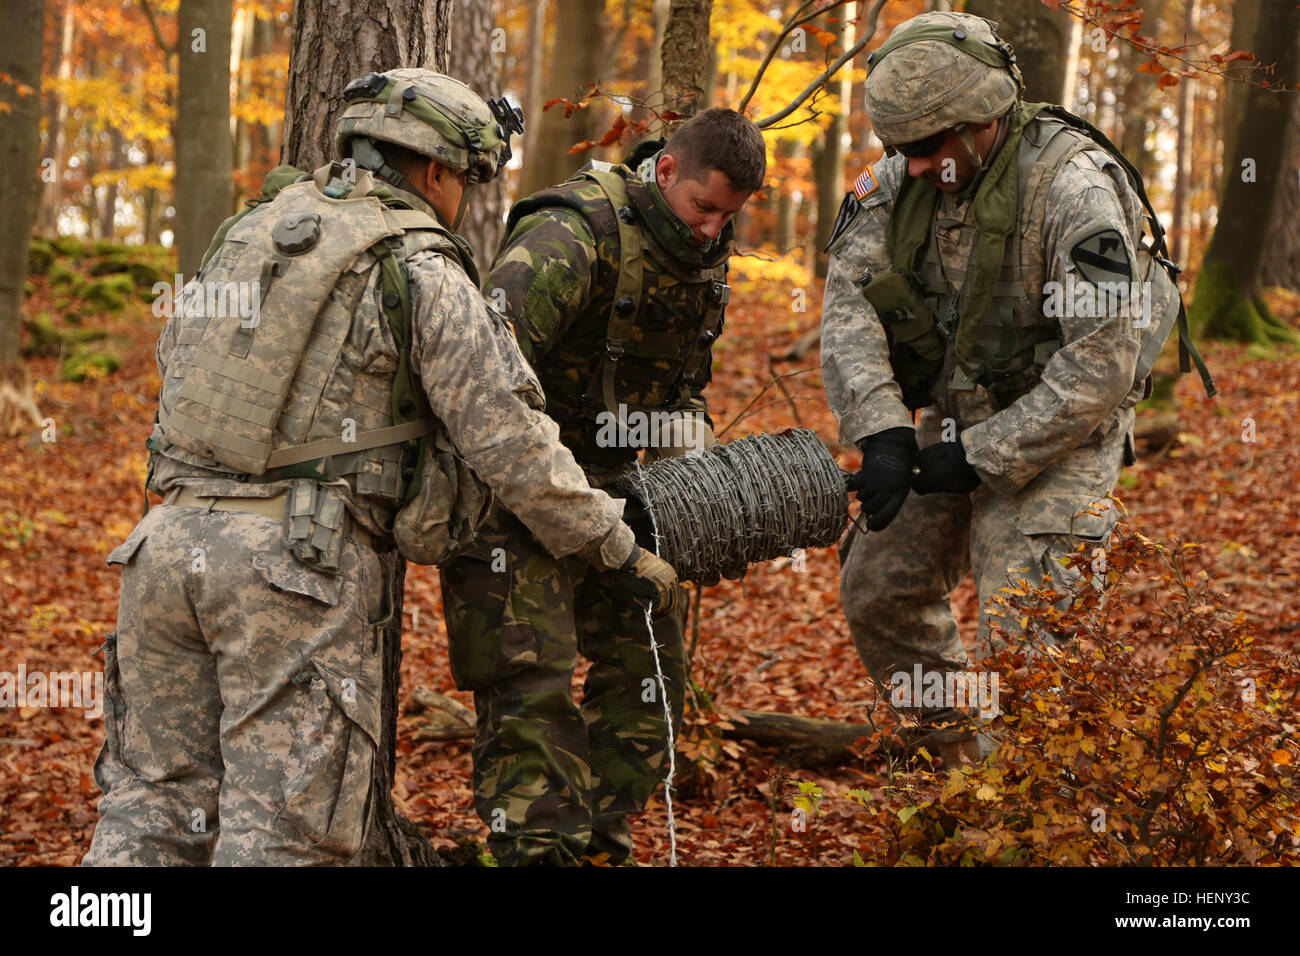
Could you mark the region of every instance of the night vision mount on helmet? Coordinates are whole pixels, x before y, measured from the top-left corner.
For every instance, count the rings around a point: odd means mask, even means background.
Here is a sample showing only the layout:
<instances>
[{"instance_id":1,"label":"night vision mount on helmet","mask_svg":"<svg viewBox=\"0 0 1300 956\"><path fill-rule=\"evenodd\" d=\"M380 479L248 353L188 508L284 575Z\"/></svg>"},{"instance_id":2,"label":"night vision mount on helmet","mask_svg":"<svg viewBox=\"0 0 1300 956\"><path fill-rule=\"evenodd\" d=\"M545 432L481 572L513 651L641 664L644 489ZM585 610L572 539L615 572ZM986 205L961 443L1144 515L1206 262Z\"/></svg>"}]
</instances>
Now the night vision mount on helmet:
<instances>
[{"instance_id":1,"label":"night vision mount on helmet","mask_svg":"<svg viewBox=\"0 0 1300 956\"><path fill-rule=\"evenodd\" d=\"M357 164L399 187L422 194L404 175L387 164L374 143L390 142L437 162L450 169L467 173L467 186L492 180L511 158L509 135L524 132L524 113L502 98L485 101L456 78L429 70L409 68L381 73L371 72L351 82L342 93L347 104L336 128L336 149L341 159L353 158ZM460 227L467 204L469 188L464 191L452 230Z\"/></svg>"}]
</instances>

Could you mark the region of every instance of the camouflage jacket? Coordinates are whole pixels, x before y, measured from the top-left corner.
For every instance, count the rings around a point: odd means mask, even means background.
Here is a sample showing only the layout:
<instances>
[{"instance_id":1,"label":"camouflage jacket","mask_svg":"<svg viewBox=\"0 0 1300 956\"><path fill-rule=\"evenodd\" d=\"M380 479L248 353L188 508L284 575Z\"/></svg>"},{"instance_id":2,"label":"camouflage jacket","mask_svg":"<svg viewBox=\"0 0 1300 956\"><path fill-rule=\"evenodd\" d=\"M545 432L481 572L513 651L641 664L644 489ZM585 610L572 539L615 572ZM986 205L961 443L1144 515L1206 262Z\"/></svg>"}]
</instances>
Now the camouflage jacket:
<instances>
[{"instance_id":1,"label":"camouflage jacket","mask_svg":"<svg viewBox=\"0 0 1300 956\"><path fill-rule=\"evenodd\" d=\"M569 451L559 443L556 425L539 410L543 404L540 387L503 318L491 309L458 262L427 248L406 255L411 297L412 335L411 358L434 416L441 421L458 451L499 498L557 557L577 552L590 556L605 543L608 554L630 551L632 534L620 521L622 503L591 487ZM391 378L399 356L383 315L379 269L362 261L353 269L366 277L334 379L323 390L322 401L357 401L362 370ZM250 481L165 454L153 454L149 489L166 496L176 486L187 486L199 495L272 497L290 488L290 481ZM368 492L364 475L349 475L337 481L351 517L381 540L391 532L395 505L391 495ZM165 325L157 347L158 370L163 382L184 335L183 322L172 316ZM422 198L398 190L409 206L433 216L433 211ZM386 416L386 400L366 393L360 398Z\"/></svg>"},{"instance_id":2,"label":"camouflage jacket","mask_svg":"<svg viewBox=\"0 0 1300 956\"><path fill-rule=\"evenodd\" d=\"M942 373L932 396L941 413L957 420L967 457L992 491L1012 495L1070 450L1085 444L1130 440L1134 407L1142 392L1133 380L1140 339L1127 307L1104 314L1043 314L1051 282L1068 291L1089 284L1079 266L1081 250L1099 233L1118 233L1129 268L1136 262L1135 248L1142 235L1142 207L1114 158L1079 134L1069 133L1082 141L1047 185L1041 221L1033 221L1030 205L1019 209L1020 279L1007 294L1026 295L1025 289L1039 289L1025 312L1052 328L1057 345L1042 357L1042 368L1033 387L1003 408L987 390L966 380L956 367L953 341L949 339ZM854 442L891 427L913 424L893 371L885 327L858 285L863 276L886 271L892 263L885 236L893 199L908 162L899 155L874 165L865 196L845 199L857 205L852 223L833 241L824 297L821 348L827 397L839 422L842 441ZM950 279L948 293L954 297L972 255L976 232L969 220L971 195L943 195L931 227L939 263L927 262L922 271ZM1027 136L1020 149L1033 148Z\"/></svg>"},{"instance_id":3,"label":"camouflage jacket","mask_svg":"<svg viewBox=\"0 0 1300 956\"><path fill-rule=\"evenodd\" d=\"M516 203L501 249L484 284L485 294L511 318L523 353L537 371L546 397L547 411L560 425L562 439L593 479L603 483L632 464L636 447L602 447L597 420L606 403L593 401L593 385L605 355L609 315L619 277L620 247L609 202L595 181L571 182ZM691 232L671 210L652 178L644 180L623 165L612 168L624 177L631 206L622 213L639 231L643 252L642 292L633 319L633 338L615 372L615 397L629 409L708 413L703 391L711 374L712 344L720 331L726 286L721 280L734 243L734 230L729 224L718 241L703 252L686 241ZM688 373L693 364L702 374Z\"/></svg>"}]
</instances>

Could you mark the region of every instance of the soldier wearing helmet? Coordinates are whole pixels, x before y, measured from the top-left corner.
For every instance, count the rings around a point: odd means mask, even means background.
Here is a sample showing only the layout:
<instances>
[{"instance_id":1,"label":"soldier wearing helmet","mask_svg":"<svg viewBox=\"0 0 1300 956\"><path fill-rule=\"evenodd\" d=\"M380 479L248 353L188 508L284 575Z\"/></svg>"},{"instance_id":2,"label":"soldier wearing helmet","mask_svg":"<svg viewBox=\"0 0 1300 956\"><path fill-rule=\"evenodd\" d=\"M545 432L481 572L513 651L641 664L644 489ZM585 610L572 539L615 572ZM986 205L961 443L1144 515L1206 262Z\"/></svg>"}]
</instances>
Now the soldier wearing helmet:
<instances>
[{"instance_id":1,"label":"soldier wearing helmet","mask_svg":"<svg viewBox=\"0 0 1300 956\"><path fill-rule=\"evenodd\" d=\"M863 171L845 201L832 236L822 322L825 387L843 439L861 446L864 464L853 480L872 540L852 529L842 548L841 593L852 636L870 675L931 728L952 718L954 703L907 699L894 675L962 670L967 657L949 604L950 591L972 571L981 605L978 636L982 649L992 644L990 600L1011 580L1048 581L1064 595L1079 577L1060 561L1079 546L1104 547L1117 516L1108 498L1124 465L1132 462L1133 408L1180 307L1177 289L1143 240L1143 188L1125 160L1062 108L1023 102L1014 53L988 20L961 13L928 13L902 23L870 58L865 102L888 157ZM930 735L929 746L950 761L986 752L991 741L968 730ZM1031 643L1054 635L1020 634L1010 615L1000 619L1008 635ZM1154 249L1164 249L1155 217Z\"/></svg>"},{"instance_id":2,"label":"soldier wearing helmet","mask_svg":"<svg viewBox=\"0 0 1300 956\"><path fill-rule=\"evenodd\" d=\"M541 408L541 391L503 319L484 304L469 248L450 230L462 217L469 187L499 171L521 118L504 104L487 105L459 81L430 71L409 69L365 76L349 85L338 133L339 158L309 175L283 166L272 173L252 208L223 224L205 257L196 288L254 288L252 313L230 315L205 295L169 316L158 345L161 403L151 437L148 488L164 498L108 557L123 568L117 630L106 641L106 740L95 768L101 811L87 864L323 864L348 862L365 842L378 801L372 791L381 726L384 648L400 560L439 563L467 545L495 497L509 507L552 554L610 571L646 602L668 600L677 582L670 566L638 548L616 501L590 485Z\"/></svg>"}]
</instances>

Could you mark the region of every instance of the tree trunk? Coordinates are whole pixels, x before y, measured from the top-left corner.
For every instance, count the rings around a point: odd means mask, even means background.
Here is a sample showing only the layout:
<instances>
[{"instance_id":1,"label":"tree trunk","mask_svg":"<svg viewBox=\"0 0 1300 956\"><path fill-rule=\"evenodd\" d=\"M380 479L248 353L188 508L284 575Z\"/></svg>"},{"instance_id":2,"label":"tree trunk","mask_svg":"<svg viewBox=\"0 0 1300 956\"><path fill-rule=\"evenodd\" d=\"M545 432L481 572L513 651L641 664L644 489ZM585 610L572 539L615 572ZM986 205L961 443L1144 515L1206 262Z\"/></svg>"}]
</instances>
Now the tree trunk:
<instances>
[{"instance_id":1,"label":"tree trunk","mask_svg":"<svg viewBox=\"0 0 1300 956\"><path fill-rule=\"evenodd\" d=\"M159 190L148 186L144 191L142 207L143 231L143 240L145 244L159 244L162 226L161 221L162 205ZM147 164L153 165L157 162L157 158L153 142L146 140L143 146Z\"/></svg>"},{"instance_id":2,"label":"tree trunk","mask_svg":"<svg viewBox=\"0 0 1300 956\"><path fill-rule=\"evenodd\" d=\"M664 99L663 45L671 6L670 0L653 0L652 7L653 36L649 54L649 72L643 95L649 106L656 110L662 106Z\"/></svg>"},{"instance_id":3,"label":"tree trunk","mask_svg":"<svg viewBox=\"0 0 1300 956\"><path fill-rule=\"evenodd\" d=\"M604 46L603 19L605 0L557 0L554 4L555 45L549 56L549 66L542 89L542 102L558 97L576 100L587 92L587 84L596 81L594 61ZM536 124L537 133L521 174L519 196L524 197L565 180L586 161L585 157L571 154L569 150L576 143L597 138L597 107L593 105L566 118L563 104L557 104L530 120Z\"/></svg>"},{"instance_id":4,"label":"tree trunk","mask_svg":"<svg viewBox=\"0 0 1300 956\"><path fill-rule=\"evenodd\" d=\"M1300 291L1300 95L1291 94L1292 103L1284 140L1284 159L1278 191L1272 214L1272 227L1264 248L1261 276L1263 286L1282 286L1293 291Z\"/></svg>"},{"instance_id":5,"label":"tree trunk","mask_svg":"<svg viewBox=\"0 0 1300 956\"><path fill-rule=\"evenodd\" d=\"M382 72L403 67L417 67L446 72L452 0L303 0L295 4L281 161L310 171L328 162L334 155L334 126L343 109L342 91L351 80L370 71Z\"/></svg>"},{"instance_id":6,"label":"tree trunk","mask_svg":"<svg viewBox=\"0 0 1300 956\"><path fill-rule=\"evenodd\" d=\"M1025 81L1025 100L1061 103L1065 85L1065 69L1071 32L1070 16L1063 11L1054 13L1041 3L1028 3L1023 0L967 0L966 12L998 22L998 34L1015 48L1018 64Z\"/></svg>"},{"instance_id":7,"label":"tree trunk","mask_svg":"<svg viewBox=\"0 0 1300 956\"><path fill-rule=\"evenodd\" d=\"M1188 318L1207 337L1257 342L1288 341L1300 343L1300 334L1272 315L1261 296L1261 272L1264 253L1283 173L1284 138L1294 94L1283 95L1256 85L1246 88L1243 111L1235 119L1235 151L1225 154L1225 184L1217 223L1198 277ZM1272 87L1296 83L1300 9L1289 3L1262 3L1251 49L1261 64L1277 63L1276 73L1268 77Z\"/></svg>"},{"instance_id":8,"label":"tree trunk","mask_svg":"<svg viewBox=\"0 0 1300 956\"><path fill-rule=\"evenodd\" d=\"M800 144L790 140L779 140L774 149L774 155L784 174L780 190L776 196L775 220L776 232L776 244L778 252L783 255L789 252L795 246L796 219L797 207L791 182L794 178L792 174L793 165L792 161L797 158L802 148Z\"/></svg>"},{"instance_id":9,"label":"tree trunk","mask_svg":"<svg viewBox=\"0 0 1300 956\"><path fill-rule=\"evenodd\" d=\"M53 180L48 183L41 199L37 231L51 236L57 235L59 212L62 200L62 175L65 159L67 117L68 113L66 98L52 89L47 96L47 131L45 157L52 160ZM71 77L75 20L75 0L66 0L61 11L60 30L60 41L56 49L56 63L51 65L61 82Z\"/></svg>"},{"instance_id":10,"label":"tree trunk","mask_svg":"<svg viewBox=\"0 0 1300 956\"><path fill-rule=\"evenodd\" d=\"M1176 117L1176 161L1175 184L1170 234L1171 238L1170 248L1172 259L1176 264L1185 262L1189 213L1188 204L1188 183L1191 173L1189 157L1194 139L1194 123L1189 111L1189 99L1193 78L1183 77L1179 85ZM1183 45L1193 44L1192 34L1195 28L1196 0L1184 0Z\"/></svg>"},{"instance_id":11,"label":"tree trunk","mask_svg":"<svg viewBox=\"0 0 1300 956\"><path fill-rule=\"evenodd\" d=\"M0 208L6 212L5 228L0 231L0 434L15 435L39 423L40 418L18 350L28 263L28 245L40 191L38 174L41 68L44 19L44 0L8 0L5 28L0 34L0 75L0 102L8 108L0 111ZM30 89L19 89L19 83Z\"/></svg>"},{"instance_id":12,"label":"tree trunk","mask_svg":"<svg viewBox=\"0 0 1300 956\"><path fill-rule=\"evenodd\" d=\"M837 94L839 106L823 139L821 147L815 151L816 199L816 229L814 247L815 276L825 278L829 258L823 253L845 191L845 150L844 141L847 137L852 88L851 80L853 63L849 63L826 84L830 91ZM835 47L837 51L848 50L854 42L853 20L856 14L856 3L850 2L837 12L840 22L832 27L837 36Z\"/></svg>"},{"instance_id":13,"label":"tree trunk","mask_svg":"<svg viewBox=\"0 0 1300 956\"><path fill-rule=\"evenodd\" d=\"M1248 83L1240 81L1250 78L1255 71L1255 61L1234 61L1223 68L1228 81L1223 83L1224 101L1220 112L1224 147L1225 175L1228 175L1227 166L1231 158L1237 155L1237 136L1246 107L1246 96L1250 88ZM1229 44L1230 50L1247 50L1253 52L1262 0L1235 0Z\"/></svg>"},{"instance_id":14,"label":"tree trunk","mask_svg":"<svg viewBox=\"0 0 1300 956\"><path fill-rule=\"evenodd\" d=\"M197 273L202 256L220 223L230 215L232 196L232 145L230 133L230 73L231 5L228 0L182 0L179 13L179 46L178 89L175 129L176 161L175 194L175 242L180 272L187 277Z\"/></svg>"},{"instance_id":15,"label":"tree trunk","mask_svg":"<svg viewBox=\"0 0 1300 956\"><path fill-rule=\"evenodd\" d=\"M491 50L491 35L495 23L492 0L456 0L456 11L451 24L448 73L463 81L484 99L498 95L499 73L495 57ZM505 176L499 175L489 183L474 186L460 233L471 243L480 270L485 273L493 259L504 230L505 192Z\"/></svg>"},{"instance_id":16,"label":"tree trunk","mask_svg":"<svg viewBox=\"0 0 1300 956\"><path fill-rule=\"evenodd\" d=\"M370 0L345 5L337 0L303 0L295 9L289 69L289 92L284 123L286 139L280 160L310 170L322 165L333 155L333 127L342 107L342 92L349 81L367 72L413 66L447 72L452 0ZM395 605L385 638L381 737L374 769L375 818L364 845L351 862L355 865L441 865L441 858L412 822L397 814L392 795L395 773L405 564L396 551L380 557L395 564Z\"/></svg>"},{"instance_id":17,"label":"tree trunk","mask_svg":"<svg viewBox=\"0 0 1300 956\"><path fill-rule=\"evenodd\" d=\"M102 208L100 234L105 239L111 240L115 238L115 217L119 190L117 180L108 183L105 190L105 198ZM110 172L122 172L126 163L124 138L119 128L113 127L109 132L111 147L110 158L111 156Z\"/></svg>"},{"instance_id":18,"label":"tree trunk","mask_svg":"<svg viewBox=\"0 0 1300 956\"><path fill-rule=\"evenodd\" d=\"M1134 47L1121 41L1118 62L1120 75L1125 78L1119 98L1125 122L1119 139L1115 141L1123 153L1136 167L1148 185L1154 182L1157 169L1156 159L1148 143L1153 114L1159 116L1163 93L1156 87L1153 76L1137 73L1137 68L1149 57ZM1152 35L1159 35L1159 26L1165 0L1144 4L1146 12L1144 30Z\"/></svg>"},{"instance_id":19,"label":"tree trunk","mask_svg":"<svg viewBox=\"0 0 1300 956\"><path fill-rule=\"evenodd\" d=\"M680 119L666 124L665 135L670 135L675 126L708 105L705 97L712 65L710 27L712 0L672 0L662 48L662 66L665 107L681 115Z\"/></svg>"},{"instance_id":20,"label":"tree trunk","mask_svg":"<svg viewBox=\"0 0 1300 956\"><path fill-rule=\"evenodd\" d=\"M250 62L255 55L256 39L259 34L259 17L252 9L240 9L236 14L232 36L232 73L234 74L238 100L247 96L251 88L251 71ZM233 164L237 174L233 200L237 206L241 200L241 193L246 192L252 160L252 125L246 118L239 118L235 120Z\"/></svg>"},{"instance_id":21,"label":"tree trunk","mask_svg":"<svg viewBox=\"0 0 1300 956\"><path fill-rule=\"evenodd\" d=\"M549 5L548 0L536 0L529 8L527 76L523 107L525 115L525 134L523 142L523 161L525 170L534 157L542 115L543 96L542 65L545 53L546 12Z\"/></svg>"}]
</instances>

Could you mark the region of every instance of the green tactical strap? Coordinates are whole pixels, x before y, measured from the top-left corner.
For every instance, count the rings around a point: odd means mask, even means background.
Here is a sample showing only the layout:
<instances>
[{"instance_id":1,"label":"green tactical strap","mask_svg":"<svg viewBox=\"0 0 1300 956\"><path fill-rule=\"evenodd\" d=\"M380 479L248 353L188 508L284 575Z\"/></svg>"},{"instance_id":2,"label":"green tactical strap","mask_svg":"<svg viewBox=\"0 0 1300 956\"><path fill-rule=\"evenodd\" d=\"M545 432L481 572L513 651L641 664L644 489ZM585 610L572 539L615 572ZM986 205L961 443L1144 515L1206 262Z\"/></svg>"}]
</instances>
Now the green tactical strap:
<instances>
[{"instance_id":1,"label":"green tactical strap","mask_svg":"<svg viewBox=\"0 0 1300 956\"><path fill-rule=\"evenodd\" d=\"M278 449L269 456L267 463L268 468L281 468L337 455L350 454L400 442L414 441L433 432L436 426L436 419L431 415L422 418L359 433L353 441L347 441L341 438L324 439Z\"/></svg>"},{"instance_id":2,"label":"green tactical strap","mask_svg":"<svg viewBox=\"0 0 1300 956\"><path fill-rule=\"evenodd\" d=\"M201 261L200 272L222 244L231 228L256 207L274 199L285 186L310 178L310 174L290 165L281 165L272 169L263 180L261 195L245 201L246 208L223 221L214 236Z\"/></svg>"},{"instance_id":3,"label":"green tactical strap","mask_svg":"<svg viewBox=\"0 0 1300 956\"><path fill-rule=\"evenodd\" d=\"M1165 268L1176 287L1179 268L1170 261L1165 232L1148 198L1140 172L1098 128L1060 105L1042 104L1043 111L1061 120L1086 135L1109 153L1125 172L1131 187L1139 198L1146 212L1152 233L1152 249L1159 264ZM1185 305L1179 292L1180 304L1177 325L1179 337L1179 368L1182 373L1189 372L1194 363L1208 396L1216 396L1217 390L1207 366L1192 340L1186 316Z\"/></svg>"},{"instance_id":4,"label":"green tactical strap","mask_svg":"<svg viewBox=\"0 0 1300 956\"><path fill-rule=\"evenodd\" d=\"M979 329L993 297L994 286L1001 272L1009 236L1015 228L1019 206L1018 169L1019 145L1023 129L1040 112L1038 104L1022 104L1016 108L1006 139L989 168L973 200L972 217L979 234L976 244L973 269L968 269L961 296L964 301L958 323L955 346L959 365L972 380L987 385L989 373L988 364L993 358L977 340Z\"/></svg>"},{"instance_id":5,"label":"green tactical strap","mask_svg":"<svg viewBox=\"0 0 1300 956\"><path fill-rule=\"evenodd\" d=\"M683 368L683 380L688 389L699 383L707 382L706 372L711 373L711 346L721 334L726 304L729 300L729 286L725 284L726 269L725 265L720 289L717 284L718 280L712 280L710 292L709 305L705 312L702 331L691 347Z\"/></svg>"},{"instance_id":6,"label":"green tactical strap","mask_svg":"<svg viewBox=\"0 0 1300 956\"><path fill-rule=\"evenodd\" d=\"M953 46L995 68L1009 69L1014 62L1014 56L1009 45L1004 42L1000 45L977 39L950 24L934 24L909 28L892 37L868 57L868 67L873 66L890 53L904 46L923 41L941 41ZM960 40L955 34L961 33Z\"/></svg>"},{"instance_id":7,"label":"green tactical strap","mask_svg":"<svg viewBox=\"0 0 1300 956\"><path fill-rule=\"evenodd\" d=\"M614 296L607 322L605 353L601 363L601 395L607 410L618 417L619 411L614 392L614 375L616 366L623 356L635 327L635 315L641 299L644 268L644 251L639 230L631 223L618 214L620 209L632 206L622 175L613 171L589 170L584 175L598 184L613 207L618 234L620 263ZM630 298L636 306L625 315L618 313L617 302Z\"/></svg>"},{"instance_id":8,"label":"green tactical strap","mask_svg":"<svg viewBox=\"0 0 1300 956\"><path fill-rule=\"evenodd\" d=\"M928 361L941 361L944 353L944 344L935 327L934 317L915 287L903 274L892 269L876 277L861 291L875 309L882 322L887 323L890 332L895 341L908 347Z\"/></svg>"},{"instance_id":9,"label":"green tactical strap","mask_svg":"<svg viewBox=\"0 0 1300 956\"><path fill-rule=\"evenodd\" d=\"M409 276L395 248L402 240L383 242L374 250L379 258L383 291L382 303L398 352L398 361L393 381L391 412L395 425L433 418L418 376L411 364L411 314ZM419 488L423 461L418 440L408 440L402 476L407 479L404 486L403 503L411 499ZM408 478L405 473L408 468L412 471Z\"/></svg>"}]
</instances>

